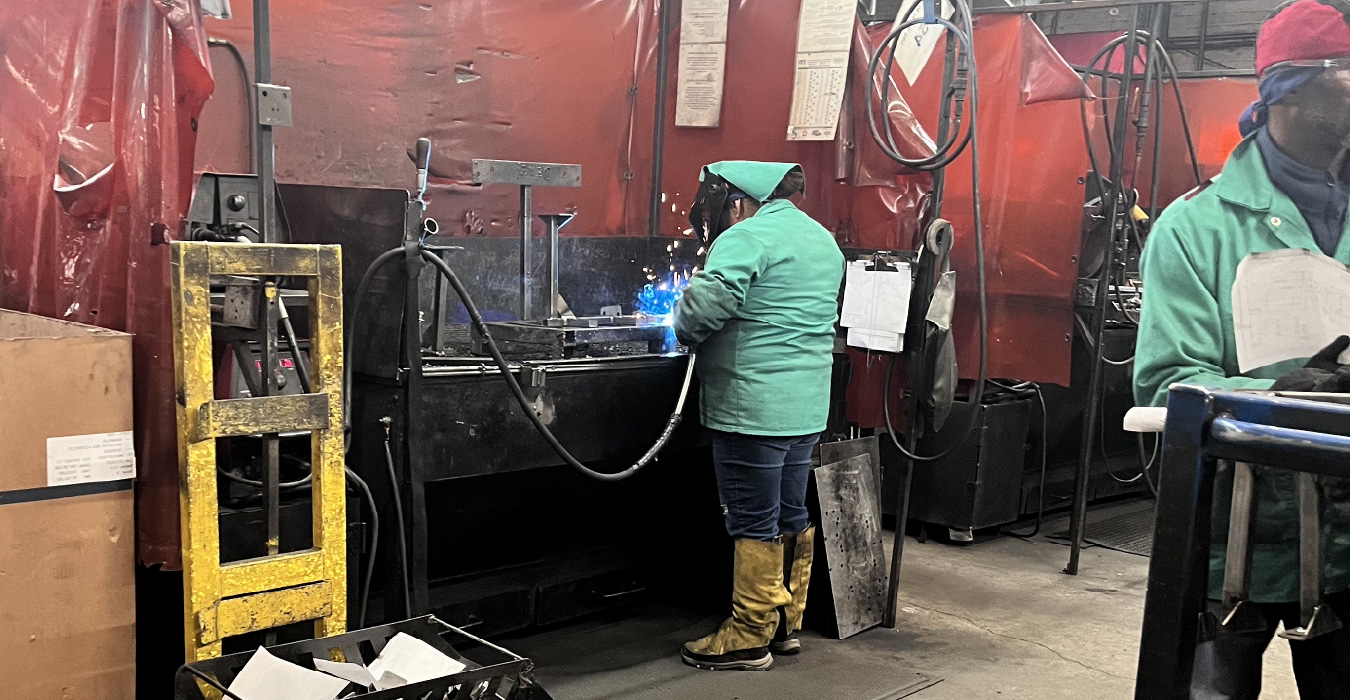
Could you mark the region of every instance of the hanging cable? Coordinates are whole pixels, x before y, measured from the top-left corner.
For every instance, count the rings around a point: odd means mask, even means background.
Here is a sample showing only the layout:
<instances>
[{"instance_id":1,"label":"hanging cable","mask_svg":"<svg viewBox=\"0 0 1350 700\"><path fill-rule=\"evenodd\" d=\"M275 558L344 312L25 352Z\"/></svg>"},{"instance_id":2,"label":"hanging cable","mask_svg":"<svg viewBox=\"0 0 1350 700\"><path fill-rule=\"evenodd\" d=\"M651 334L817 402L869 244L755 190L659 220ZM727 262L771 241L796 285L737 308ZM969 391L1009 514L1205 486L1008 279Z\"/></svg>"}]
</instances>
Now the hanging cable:
<instances>
[{"instance_id":1,"label":"hanging cable","mask_svg":"<svg viewBox=\"0 0 1350 700\"><path fill-rule=\"evenodd\" d=\"M407 562L408 552L402 502L397 475L392 455L389 431L390 418L386 417L381 420L385 427L384 449L393 502L395 508L397 533L400 547L400 557L401 579L403 586L403 597L405 619L412 619L411 585Z\"/></svg>"},{"instance_id":2,"label":"hanging cable","mask_svg":"<svg viewBox=\"0 0 1350 700\"><path fill-rule=\"evenodd\" d=\"M928 23L926 19L910 20L901 23L877 47L869 61L868 74L873 84L881 82L880 108L886 120L885 139L878 129L871 89L868 93L868 124L874 141L888 157L906 167L918 171L936 171L949 165L969 147L971 163L973 221L979 316L979 367L976 381L969 394L970 416L964 435L970 435L978 423L980 414L979 407L987 377L988 355L988 314L982 212L980 192L978 119L979 85L973 38L973 20L967 0L956 0L955 5L961 26L937 17L931 18L958 42L956 72L951 85L940 98L944 113L950 104L953 128L944 141L936 146L933 156L917 159L904 158L894 145L888 112L889 89L896 50L902 35L908 28ZM911 461L929 463L939 461L953 453L965 440L957 440L940 454L924 456L911 453L898 440L890 419L890 382L895 360L892 356L883 393L883 414L890 439L899 452ZM885 74L877 74L883 53L888 53ZM969 117L964 119L963 104L969 99Z\"/></svg>"},{"instance_id":3,"label":"hanging cable","mask_svg":"<svg viewBox=\"0 0 1350 700\"><path fill-rule=\"evenodd\" d=\"M369 595L374 574L375 564L379 543L380 523L377 505L368 484L358 475L353 471L347 468L346 476L358 489L370 510L371 530L366 556L367 560L364 576L361 582L361 588L358 612L358 628L364 628L368 606Z\"/></svg>"},{"instance_id":4,"label":"hanging cable","mask_svg":"<svg viewBox=\"0 0 1350 700\"><path fill-rule=\"evenodd\" d=\"M1158 489L1151 475L1150 471L1158 456L1161 442L1160 435L1154 434L1154 446L1150 456L1145 462L1144 453L1145 451L1143 433L1136 433L1137 449L1141 467L1141 473L1149 490L1155 499L1158 497Z\"/></svg>"},{"instance_id":5,"label":"hanging cable","mask_svg":"<svg viewBox=\"0 0 1350 700\"><path fill-rule=\"evenodd\" d=\"M240 49L232 42L226 39L214 37L209 37L208 46L221 46L231 53L240 70L243 80L247 114L245 122L248 125L246 129L248 136L248 173L256 173L254 137L255 130L253 126L256 116L253 104L254 85L251 80L247 63Z\"/></svg>"},{"instance_id":6,"label":"hanging cable","mask_svg":"<svg viewBox=\"0 0 1350 700\"><path fill-rule=\"evenodd\" d=\"M1006 534L1023 539L1030 539L1036 537L1041 530L1045 509L1045 493L1048 458L1048 413L1042 390L1039 384L1027 382L1034 392L1039 402L1041 414L1041 438L1039 446L1040 460L1037 513L1033 529L1028 533L1019 533L1010 531Z\"/></svg>"}]
</instances>

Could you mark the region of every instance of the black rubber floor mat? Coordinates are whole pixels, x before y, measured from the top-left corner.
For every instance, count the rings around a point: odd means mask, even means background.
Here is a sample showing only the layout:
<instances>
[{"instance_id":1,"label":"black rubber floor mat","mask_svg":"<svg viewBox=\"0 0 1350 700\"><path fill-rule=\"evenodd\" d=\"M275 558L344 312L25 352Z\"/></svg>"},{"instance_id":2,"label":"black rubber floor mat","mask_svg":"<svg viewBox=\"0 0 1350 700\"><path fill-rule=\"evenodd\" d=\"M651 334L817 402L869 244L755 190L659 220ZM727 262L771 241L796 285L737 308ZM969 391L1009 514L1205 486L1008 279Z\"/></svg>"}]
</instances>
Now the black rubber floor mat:
<instances>
[{"instance_id":1,"label":"black rubber floor mat","mask_svg":"<svg viewBox=\"0 0 1350 700\"><path fill-rule=\"evenodd\" d=\"M509 642L509 648L536 661L536 680L557 700L899 700L941 681L896 663L893 645L900 643L891 630L874 629L846 640L828 640L809 633L803 634L804 651L798 656L777 657L771 670L760 672L703 671L686 666L679 659L680 645L714 630L720 619L653 605L620 618L594 620Z\"/></svg>"},{"instance_id":2,"label":"black rubber floor mat","mask_svg":"<svg viewBox=\"0 0 1350 700\"><path fill-rule=\"evenodd\" d=\"M1150 508L1114 516L1098 521L1088 523L1085 538L1088 543L1114 550L1147 557L1151 556L1155 515L1153 509ZM1069 539L1069 531L1065 530L1050 536L1055 539Z\"/></svg>"}]
</instances>

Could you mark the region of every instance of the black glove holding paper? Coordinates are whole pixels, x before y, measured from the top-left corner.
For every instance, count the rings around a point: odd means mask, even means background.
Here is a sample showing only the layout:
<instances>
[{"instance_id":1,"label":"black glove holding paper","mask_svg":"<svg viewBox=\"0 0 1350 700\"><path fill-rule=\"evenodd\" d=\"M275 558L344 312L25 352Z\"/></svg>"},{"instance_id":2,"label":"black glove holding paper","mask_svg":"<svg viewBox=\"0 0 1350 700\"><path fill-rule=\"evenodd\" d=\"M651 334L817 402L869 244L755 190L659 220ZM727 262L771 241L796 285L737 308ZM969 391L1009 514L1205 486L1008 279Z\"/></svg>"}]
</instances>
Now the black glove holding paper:
<instances>
[{"instance_id":1,"label":"black glove holding paper","mask_svg":"<svg viewBox=\"0 0 1350 700\"><path fill-rule=\"evenodd\" d=\"M1293 370L1276 379L1271 389L1276 391L1330 393L1350 393L1350 366L1340 365L1337 358L1350 346L1350 336L1342 335L1308 360L1304 367Z\"/></svg>"}]
</instances>

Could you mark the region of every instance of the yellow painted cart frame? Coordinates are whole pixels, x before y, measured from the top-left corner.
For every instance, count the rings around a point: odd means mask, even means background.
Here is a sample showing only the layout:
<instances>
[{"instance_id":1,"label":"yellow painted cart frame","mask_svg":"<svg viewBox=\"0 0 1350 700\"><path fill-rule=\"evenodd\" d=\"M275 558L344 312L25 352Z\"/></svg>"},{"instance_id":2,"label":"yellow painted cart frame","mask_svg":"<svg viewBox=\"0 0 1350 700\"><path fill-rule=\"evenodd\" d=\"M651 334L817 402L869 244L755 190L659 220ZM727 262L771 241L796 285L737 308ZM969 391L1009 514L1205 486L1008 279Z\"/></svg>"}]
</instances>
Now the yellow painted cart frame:
<instances>
[{"instance_id":1,"label":"yellow painted cart frame","mask_svg":"<svg viewBox=\"0 0 1350 700\"><path fill-rule=\"evenodd\" d=\"M314 620L316 638L341 634L346 628L346 529L344 468L341 263L340 246L173 242L171 260L179 448L181 525L184 578L185 644L187 662L220 656L223 638L303 621ZM214 276L284 276L308 278L310 339L311 394L215 400L209 279ZM313 547L308 550L220 564L220 553L215 438L289 431L311 431L312 443Z\"/></svg>"}]
</instances>

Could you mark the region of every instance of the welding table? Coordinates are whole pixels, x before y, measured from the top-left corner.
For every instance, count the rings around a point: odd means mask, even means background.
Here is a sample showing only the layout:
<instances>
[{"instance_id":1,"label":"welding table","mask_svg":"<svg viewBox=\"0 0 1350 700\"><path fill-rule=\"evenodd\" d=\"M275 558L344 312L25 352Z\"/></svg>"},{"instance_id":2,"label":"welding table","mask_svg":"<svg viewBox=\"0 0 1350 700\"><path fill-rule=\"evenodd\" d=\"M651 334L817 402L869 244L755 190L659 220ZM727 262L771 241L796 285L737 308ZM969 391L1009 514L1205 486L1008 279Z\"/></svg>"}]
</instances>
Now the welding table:
<instances>
[{"instance_id":1,"label":"welding table","mask_svg":"<svg viewBox=\"0 0 1350 700\"><path fill-rule=\"evenodd\" d=\"M697 419L680 427L658 461L630 480L602 484L566 468L521 411L495 366L486 358L450 358L426 356L414 382L405 369L397 378L358 376L355 387L353 464L360 464L384 513L391 513L388 475L368 472L384 462L385 428L378 419L389 416L388 442L401 491L406 522L411 604L414 614L433 611L453 624L475 626L483 633L494 633L562 620L606 607L646 587L642 570L660 570L670 547L652 548L654 525L686 517L705 475L681 468L681 451L702 443ZM555 435L578 459L601 471L620 471L642 454L663 428L682 383L687 357L680 355L647 355L631 357L512 362L523 388ZM381 555L385 601L391 620L404 608L396 558ZM398 552L393 525L383 527L382 553Z\"/></svg>"},{"instance_id":2,"label":"welding table","mask_svg":"<svg viewBox=\"0 0 1350 700\"><path fill-rule=\"evenodd\" d=\"M1272 468L1339 477L1350 477L1350 405L1266 395L1217 391L1179 384L1171 389L1167 408L1153 553L1150 565L1135 692L1137 700L1182 700L1189 697L1194 655L1208 588L1211 516L1217 460L1245 462Z\"/></svg>"}]
</instances>

